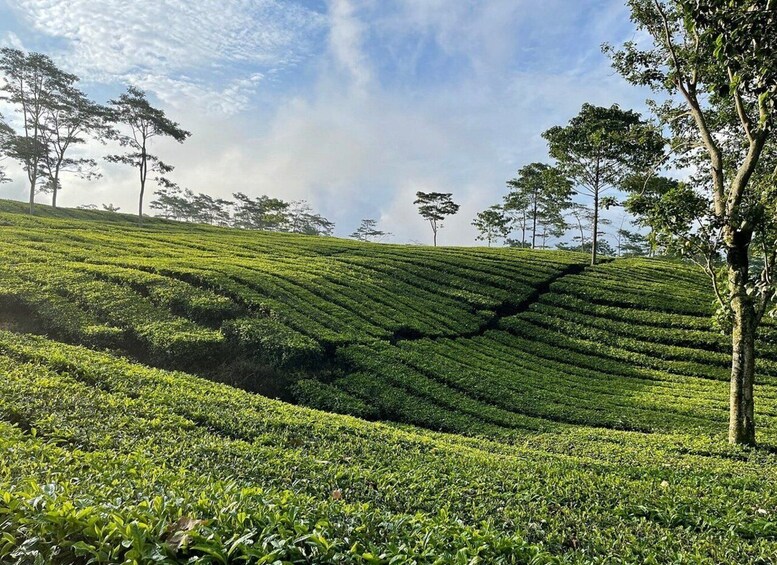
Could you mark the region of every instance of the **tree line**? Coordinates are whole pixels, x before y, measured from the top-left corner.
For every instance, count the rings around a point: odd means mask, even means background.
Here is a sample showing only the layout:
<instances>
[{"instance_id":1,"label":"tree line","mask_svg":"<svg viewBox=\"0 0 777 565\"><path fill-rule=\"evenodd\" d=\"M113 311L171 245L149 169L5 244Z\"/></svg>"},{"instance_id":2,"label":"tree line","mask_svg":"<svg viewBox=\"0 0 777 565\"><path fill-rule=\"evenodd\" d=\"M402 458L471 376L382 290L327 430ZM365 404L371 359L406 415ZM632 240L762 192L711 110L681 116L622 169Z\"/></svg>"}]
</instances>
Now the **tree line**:
<instances>
[{"instance_id":1,"label":"tree line","mask_svg":"<svg viewBox=\"0 0 777 565\"><path fill-rule=\"evenodd\" d=\"M472 223L479 232L478 239L486 241L489 247L501 239L513 247L545 248L549 238L559 238L572 229L572 243L559 243L558 248L590 252L592 265L596 263L598 255L641 255L655 253L660 249L653 231L653 219L646 201L653 195L642 186L663 158L666 141L658 126L645 120L636 112L622 109L616 105L608 108L584 104L579 114L566 125L553 127L543 133L553 164L536 162L523 166L514 178L507 181L508 191L501 202L478 213ZM419 193L415 203L419 205L419 213L430 222L436 246L437 234L443 218L456 213L459 207L452 202L452 193ZM601 217L601 209L622 205L636 220L638 227L650 227L650 234L627 230L621 225L616 234L616 249L602 239L602 226L611 222ZM651 176L648 183L651 189L660 189L673 183L668 178ZM614 188L629 196L621 201L610 193ZM588 205L572 199L576 197L588 200ZM514 232L519 233L517 238L508 237Z\"/></svg>"}]
</instances>

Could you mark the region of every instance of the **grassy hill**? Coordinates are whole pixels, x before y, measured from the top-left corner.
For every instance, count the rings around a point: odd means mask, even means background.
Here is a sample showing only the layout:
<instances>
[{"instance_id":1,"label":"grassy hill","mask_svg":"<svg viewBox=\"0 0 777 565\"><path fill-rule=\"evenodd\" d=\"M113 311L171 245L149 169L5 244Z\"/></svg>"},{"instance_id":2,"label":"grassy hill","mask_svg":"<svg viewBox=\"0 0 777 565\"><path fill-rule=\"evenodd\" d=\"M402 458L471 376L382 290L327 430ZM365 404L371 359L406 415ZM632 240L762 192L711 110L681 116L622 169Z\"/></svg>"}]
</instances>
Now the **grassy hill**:
<instances>
[{"instance_id":1,"label":"grassy hill","mask_svg":"<svg viewBox=\"0 0 777 565\"><path fill-rule=\"evenodd\" d=\"M723 443L727 413L727 339L711 329L712 299L705 279L690 266L658 260L625 259L587 268L584 256L563 252L408 247L150 221L140 228L127 217L95 212L46 210L28 218L3 201L0 205L0 327L0 401L0 562L106 562L199 559L203 562L512 563L602 562L769 563L777 558L777 457L768 450L734 450ZM761 337L757 404L760 441L777 444L777 330L769 324ZM246 391L257 391L325 411L297 407Z\"/></svg>"}]
</instances>

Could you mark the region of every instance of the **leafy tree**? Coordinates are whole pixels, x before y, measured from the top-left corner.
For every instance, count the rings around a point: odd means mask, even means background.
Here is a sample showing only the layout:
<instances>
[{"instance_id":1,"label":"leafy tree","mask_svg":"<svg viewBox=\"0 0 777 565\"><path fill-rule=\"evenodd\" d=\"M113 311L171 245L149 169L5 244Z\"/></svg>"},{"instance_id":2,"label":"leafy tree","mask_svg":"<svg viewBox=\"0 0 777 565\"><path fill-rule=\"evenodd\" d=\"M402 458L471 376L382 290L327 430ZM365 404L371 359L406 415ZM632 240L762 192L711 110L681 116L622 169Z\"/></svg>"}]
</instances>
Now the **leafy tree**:
<instances>
[{"instance_id":1,"label":"leafy tree","mask_svg":"<svg viewBox=\"0 0 777 565\"><path fill-rule=\"evenodd\" d=\"M505 238L509 235L511 219L505 214L501 206L496 205L478 213L472 223L479 232L478 240L483 240L487 241L489 247L491 247L492 242L501 238Z\"/></svg>"},{"instance_id":2,"label":"leafy tree","mask_svg":"<svg viewBox=\"0 0 777 565\"><path fill-rule=\"evenodd\" d=\"M593 201L591 263L596 264L599 217L602 194L610 189L619 187L627 176L634 173L648 170L660 161L664 140L656 129L642 119L638 113L620 109L617 105L607 108L584 104L579 114L564 127L556 126L543 133L543 137L548 141L550 154L557 162L562 174L577 185L578 191L591 197Z\"/></svg>"},{"instance_id":3,"label":"leafy tree","mask_svg":"<svg viewBox=\"0 0 777 565\"><path fill-rule=\"evenodd\" d=\"M184 190L177 186L172 186L168 187L164 187L155 192L157 199L150 202L149 207L161 211L160 216L167 219L182 220L190 221L194 214L194 210L193 203L194 193L188 189Z\"/></svg>"},{"instance_id":4,"label":"leafy tree","mask_svg":"<svg viewBox=\"0 0 777 565\"><path fill-rule=\"evenodd\" d=\"M175 186L163 176L172 171L173 167L163 162L155 155L149 153L149 145L154 138L169 137L180 143L184 141L190 136L189 132L181 129L177 123L170 120L162 110L153 107L146 97L145 92L131 85L119 98L109 102L112 107L111 117L114 122L126 126L129 130L128 135L116 132L112 135L122 146L128 148L128 153L106 156L109 162L125 164L137 169L139 173L140 189L138 211L138 218L142 223L143 213L143 202L148 174L150 172L157 174L153 179L158 185L165 187Z\"/></svg>"},{"instance_id":5,"label":"leafy tree","mask_svg":"<svg viewBox=\"0 0 777 565\"><path fill-rule=\"evenodd\" d=\"M73 84L63 83L59 88L53 101L45 108L45 126L43 132L43 140L47 149L42 161L42 168L46 175L44 190L52 192L52 207L56 208L58 191L61 187L60 176L62 172L69 172L86 179L93 179L101 176L97 169L97 163L94 159L83 157L69 157L69 150L76 145L84 144L89 136L103 141L113 132L108 123L109 110L88 99L84 93Z\"/></svg>"},{"instance_id":6,"label":"leafy tree","mask_svg":"<svg viewBox=\"0 0 777 565\"><path fill-rule=\"evenodd\" d=\"M362 219L360 225L350 236L351 237L361 241L379 241L385 237L391 235L390 233L377 229L377 221L373 219Z\"/></svg>"},{"instance_id":7,"label":"leafy tree","mask_svg":"<svg viewBox=\"0 0 777 565\"><path fill-rule=\"evenodd\" d=\"M102 204L102 207L104 211L115 213L117 213L122 209L119 207L115 206L111 203L107 204Z\"/></svg>"},{"instance_id":8,"label":"leafy tree","mask_svg":"<svg viewBox=\"0 0 777 565\"><path fill-rule=\"evenodd\" d=\"M38 53L26 53L18 49L4 48L0 50L0 70L4 77L4 82L0 89L0 99L12 105L21 116L20 134L8 135L5 145L5 153L21 163L27 175L30 187L29 206L30 214L34 213L35 195L39 188L39 182L46 174L44 163L48 156L47 119L51 110L62 102L61 93L75 83L76 77L60 70L48 56Z\"/></svg>"},{"instance_id":9,"label":"leafy tree","mask_svg":"<svg viewBox=\"0 0 777 565\"><path fill-rule=\"evenodd\" d=\"M620 51L606 46L616 69L633 84L649 86L667 98L661 105L654 104L655 111L672 135L671 145L680 164L693 164L700 175L685 192L698 195L692 203L679 201L675 190L667 203L661 231L677 249L697 259L709 276L723 314L731 321L732 353L730 392L729 442L737 444L755 444L753 388L756 356L756 332L773 299L777 245L777 207L775 169L777 162L774 134L777 87L777 16L772 0L628 0L635 26L649 36L653 43L646 48L629 41ZM726 287L719 284L718 257L725 255Z\"/></svg>"},{"instance_id":10,"label":"leafy tree","mask_svg":"<svg viewBox=\"0 0 777 565\"><path fill-rule=\"evenodd\" d=\"M524 230L528 229L532 233L531 242L531 248L536 248L536 241L538 234L538 223L544 228L542 232L545 236L550 235L549 230L553 228L553 233L563 232L563 211L568 205L572 190L572 184L558 169L543 163L532 163L519 169L517 177L506 182L511 191L505 198L505 207L514 210L523 210L525 219Z\"/></svg>"},{"instance_id":11,"label":"leafy tree","mask_svg":"<svg viewBox=\"0 0 777 565\"><path fill-rule=\"evenodd\" d=\"M623 188L628 195L623 204L625 210L636 218L636 225L649 228L647 239L651 254L655 254L659 245L659 230L665 210L665 197L672 191L678 190L679 181L667 177L648 175L634 175L625 180Z\"/></svg>"},{"instance_id":12,"label":"leafy tree","mask_svg":"<svg viewBox=\"0 0 777 565\"><path fill-rule=\"evenodd\" d=\"M620 227L616 232L615 236L616 242L616 253L618 257L629 256L645 256L651 254L651 248L648 237L637 231L632 231L623 227L626 225L626 217L623 216Z\"/></svg>"},{"instance_id":13,"label":"leafy tree","mask_svg":"<svg viewBox=\"0 0 777 565\"><path fill-rule=\"evenodd\" d=\"M314 212L308 202L304 200L294 201L289 205L286 223L284 231L309 235L318 235L331 236L335 227L333 223L321 215Z\"/></svg>"},{"instance_id":14,"label":"leafy tree","mask_svg":"<svg viewBox=\"0 0 777 565\"><path fill-rule=\"evenodd\" d=\"M420 191L416 193L416 199L413 203L418 206L420 215L429 222L433 232L433 238L434 246L437 247L437 236L438 230L442 228L445 217L453 215L457 213L460 206L452 201L452 193L444 193L434 192L426 193Z\"/></svg>"},{"instance_id":15,"label":"leafy tree","mask_svg":"<svg viewBox=\"0 0 777 565\"><path fill-rule=\"evenodd\" d=\"M241 228L277 231L281 230L288 221L287 213L290 205L282 200L263 195L253 199L242 193L236 193L232 196L236 199L234 215L234 225Z\"/></svg>"}]
</instances>

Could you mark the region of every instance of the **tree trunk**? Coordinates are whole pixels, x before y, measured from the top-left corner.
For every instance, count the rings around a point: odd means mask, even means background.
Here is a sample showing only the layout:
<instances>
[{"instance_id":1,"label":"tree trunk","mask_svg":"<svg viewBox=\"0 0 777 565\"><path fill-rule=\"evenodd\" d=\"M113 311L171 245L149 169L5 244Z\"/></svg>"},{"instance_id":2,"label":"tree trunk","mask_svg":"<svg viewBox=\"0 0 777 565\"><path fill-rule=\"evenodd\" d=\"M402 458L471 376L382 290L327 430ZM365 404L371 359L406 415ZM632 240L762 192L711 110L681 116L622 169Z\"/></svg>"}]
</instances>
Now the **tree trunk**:
<instances>
[{"instance_id":1,"label":"tree trunk","mask_svg":"<svg viewBox=\"0 0 777 565\"><path fill-rule=\"evenodd\" d=\"M532 228L532 237L531 248L535 250L536 244L536 236L537 214L537 208L536 195L535 200L533 208L532 219L533 223Z\"/></svg>"},{"instance_id":2,"label":"tree trunk","mask_svg":"<svg viewBox=\"0 0 777 565\"><path fill-rule=\"evenodd\" d=\"M599 193L598 188L594 195L594 206L593 229L592 240L591 261L591 265L595 265L597 258L598 231L599 209Z\"/></svg>"},{"instance_id":3,"label":"tree trunk","mask_svg":"<svg viewBox=\"0 0 777 565\"><path fill-rule=\"evenodd\" d=\"M52 208L56 209L57 205L58 185L58 171L56 171L54 175L53 184L52 204Z\"/></svg>"},{"instance_id":4,"label":"tree trunk","mask_svg":"<svg viewBox=\"0 0 777 565\"><path fill-rule=\"evenodd\" d=\"M727 241L728 284L731 295L731 305L733 313L732 344L732 357L730 389L729 443L736 444L755 445L754 399L753 395L755 368L755 346L757 319L753 298L747 293L747 283L749 279L749 268L748 249L752 235L750 232L734 231L728 234Z\"/></svg>"},{"instance_id":5,"label":"tree trunk","mask_svg":"<svg viewBox=\"0 0 777 565\"><path fill-rule=\"evenodd\" d=\"M140 168L140 190L138 212L139 225L143 223L143 201L145 188L145 184L147 176L147 160L146 156L145 143L142 145Z\"/></svg>"},{"instance_id":6,"label":"tree trunk","mask_svg":"<svg viewBox=\"0 0 777 565\"><path fill-rule=\"evenodd\" d=\"M37 178L34 175L30 180L29 208L29 214L32 215L34 214L35 195L36 183Z\"/></svg>"}]
</instances>

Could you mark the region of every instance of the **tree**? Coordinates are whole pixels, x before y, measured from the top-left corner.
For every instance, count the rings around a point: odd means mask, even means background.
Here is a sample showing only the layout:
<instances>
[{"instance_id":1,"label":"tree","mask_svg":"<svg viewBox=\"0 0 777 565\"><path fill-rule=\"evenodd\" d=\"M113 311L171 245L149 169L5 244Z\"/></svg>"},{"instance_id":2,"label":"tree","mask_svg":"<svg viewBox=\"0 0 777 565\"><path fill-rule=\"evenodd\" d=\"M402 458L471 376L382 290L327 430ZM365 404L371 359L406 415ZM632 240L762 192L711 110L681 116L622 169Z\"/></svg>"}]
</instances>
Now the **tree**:
<instances>
[{"instance_id":1,"label":"tree","mask_svg":"<svg viewBox=\"0 0 777 565\"><path fill-rule=\"evenodd\" d=\"M677 221L678 213L667 213L661 230L677 249L696 259L709 276L722 313L731 323L732 352L730 388L729 442L736 444L755 444L754 393L756 332L773 299L777 233L777 207L775 169L777 162L774 133L777 86L777 17L772 0L628 0L633 22L639 30L647 33L653 43L645 49L630 41L619 50L606 46L615 67L628 81L662 92L667 100L654 110L672 135L671 146L679 163L695 165L700 177L685 191L696 193L698 202L691 204L672 198L665 209L679 208L687 214ZM726 274L726 284L718 284L721 269ZM726 266L718 269L720 255L725 256Z\"/></svg>"},{"instance_id":2,"label":"tree","mask_svg":"<svg viewBox=\"0 0 777 565\"><path fill-rule=\"evenodd\" d=\"M666 196L672 191L678 190L679 181L667 177L650 175L635 175L627 178L622 187L628 195L623 204L625 210L636 218L636 225L649 228L647 239L651 254L655 254L659 246L659 229L665 209Z\"/></svg>"},{"instance_id":3,"label":"tree","mask_svg":"<svg viewBox=\"0 0 777 565\"><path fill-rule=\"evenodd\" d=\"M377 229L377 221L373 219L362 219L360 225L350 236L351 237L361 241L380 241L385 237L391 235L390 233Z\"/></svg>"},{"instance_id":4,"label":"tree","mask_svg":"<svg viewBox=\"0 0 777 565\"><path fill-rule=\"evenodd\" d=\"M172 171L173 167L163 162L156 156L148 152L151 140L158 137L169 137L182 144L191 134L180 128L178 124L168 119L163 111L152 106L146 98L145 92L131 85L119 98L109 102L112 107L111 118L114 123L125 125L129 130L129 134L115 133L111 136L118 140L121 146L129 148L127 153L107 156L109 162L125 164L137 169L139 174L140 188L138 211L139 223L143 218L143 202L148 174L150 172L157 174L153 179L159 186L172 187L172 183L163 176Z\"/></svg>"},{"instance_id":5,"label":"tree","mask_svg":"<svg viewBox=\"0 0 777 565\"><path fill-rule=\"evenodd\" d=\"M501 206L496 205L478 213L472 223L476 228L480 234L476 239L487 241L489 248L493 242L499 238L506 238L510 232L510 224L511 220L504 212Z\"/></svg>"},{"instance_id":6,"label":"tree","mask_svg":"<svg viewBox=\"0 0 777 565\"><path fill-rule=\"evenodd\" d=\"M522 192L511 191L504 197L504 201L502 207L505 213L510 218L512 229L518 229L521 233L521 240L507 239L506 241L510 246L519 247L527 247L531 245L526 240L526 234L529 218L528 220L529 201L526 195ZM510 186L510 180L507 185Z\"/></svg>"},{"instance_id":7,"label":"tree","mask_svg":"<svg viewBox=\"0 0 777 565\"><path fill-rule=\"evenodd\" d=\"M318 235L331 236L335 227L334 223L319 214L315 213L307 201L303 200L291 202L289 206L286 223L283 231L288 231L292 233L297 233L309 235Z\"/></svg>"},{"instance_id":8,"label":"tree","mask_svg":"<svg viewBox=\"0 0 777 565\"><path fill-rule=\"evenodd\" d=\"M638 113L620 109L617 105L607 108L584 104L579 114L564 127L556 126L543 133L543 137L548 141L550 154L557 162L562 174L573 181L578 186L578 191L591 197L593 201L591 264L596 264L599 217L602 194L610 189L619 187L629 174L648 170L660 161L664 140L658 131L642 119Z\"/></svg>"},{"instance_id":9,"label":"tree","mask_svg":"<svg viewBox=\"0 0 777 565\"><path fill-rule=\"evenodd\" d=\"M47 174L44 165L49 153L47 133L47 119L50 111L62 102L62 92L76 82L77 77L60 70L48 56L38 53L26 53L18 49L4 48L0 50L0 70L4 77L4 82L0 89L0 99L14 106L16 111L21 114L20 133L7 136L5 147L6 154L20 162L26 173L30 185L29 206L29 213L34 214L35 195L39 188L39 180Z\"/></svg>"},{"instance_id":10,"label":"tree","mask_svg":"<svg viewBox=\"0 0 777 565\"><path fill-rule=\"evenodd\" d=\"M87 135L103 141L113 132L107 122L109 114L108 109L89 100L84 93L72 84L64 83L59 88L54 99L45 109L45 126L43 130L43 140L47 149L42 160L42 168L47 177L44 189L52 192L52 207L56 208L58 191L61 187L60 174L64 172L70 172L87 179L94 179L102 175L96 170L98 164L94 159L83 157L69 157L69 151L74 145L85 144Z\"/></svg>"},{"instance_id":11,"label":"tree","mask_svg":"<svg viewBox=\"0 0 777 565\"><path fill-rule=\"evenodd\" d=\"M525 218L523 229L531 231L531 248L536 248L537 231L538 223L547 228L542 232L548 236L548 229L564 225L563 216L563 211L568 205L572 190L572 183L556 168L543 163L532 163L521 168L517 176L507 182L510 192L505 198L505 207L514 210L522 210ZM553 233L559 233L557 228Z\"/></svg>"},{"instance_id":12,"label":"tree","mask_svg":"<svg viewBox=\"0 0 777 565\"><path fill-rule=\"evenodd\" d=\"M416 199L413 203L418 206L420 215L429 222L433 232L433 238L434 246L437 247L437 231L443 227L443 221L445 217L453 215L457 213L460 206L452 201L452 193L441 193L435 192L425 193L420 191L416 193Z\"/></svg>"},{"instance_id":13,"label":"tree","mask_svg":"<svg viewBox=\"0 0 777 565\"><path fill-rule=\"evenodd\" d=\"M232 196L236 199L234 215L234 226L246 229L254 229L276 231L281 230L288 221L287 213L290 205L282 200L262 195L253 199L242 193L236 193Z\"/></svg>"}]
</instances>

